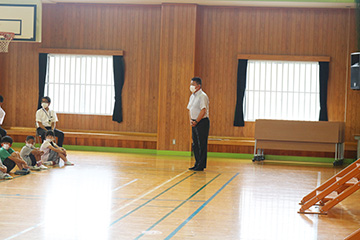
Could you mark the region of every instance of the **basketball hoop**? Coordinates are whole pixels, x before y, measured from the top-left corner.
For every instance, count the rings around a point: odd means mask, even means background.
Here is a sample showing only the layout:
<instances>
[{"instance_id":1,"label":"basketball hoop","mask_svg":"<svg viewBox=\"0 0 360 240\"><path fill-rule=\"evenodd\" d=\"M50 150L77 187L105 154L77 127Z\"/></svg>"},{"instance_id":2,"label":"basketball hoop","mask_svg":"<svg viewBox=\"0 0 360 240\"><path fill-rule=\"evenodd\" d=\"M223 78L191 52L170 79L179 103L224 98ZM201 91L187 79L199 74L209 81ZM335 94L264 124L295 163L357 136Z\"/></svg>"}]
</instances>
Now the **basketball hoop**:
<instances>
[{"instance_id":1,"label":"basketball hoop","mask_svg":"<svg viewBox=\"0 0 360 240\"><path fill-rule=\"evenodd\" d=\"M10 32L0 32L0 52L8 52L8 46L12 39L14 38L15 34Z\"/></svg>"}]
</instances>

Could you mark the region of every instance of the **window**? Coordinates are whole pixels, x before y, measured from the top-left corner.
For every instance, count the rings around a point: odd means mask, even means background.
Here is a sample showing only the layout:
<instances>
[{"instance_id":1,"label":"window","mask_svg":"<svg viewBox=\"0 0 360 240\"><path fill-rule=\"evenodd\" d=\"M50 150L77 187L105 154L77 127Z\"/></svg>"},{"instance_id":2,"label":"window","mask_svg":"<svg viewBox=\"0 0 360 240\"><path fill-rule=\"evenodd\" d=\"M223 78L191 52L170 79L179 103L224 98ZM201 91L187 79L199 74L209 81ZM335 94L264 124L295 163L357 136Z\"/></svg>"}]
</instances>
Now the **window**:
<instances>
[{"instance_id":1,"label":"window","mask_svg":"<svg viewBox=\"0 0 360 240\"><path fill-rule=\"evenodd\" d=\"M45 96L49 96L52 100L52 107L57 113L80 114L103 115L112 115L114 106L114 91L113 60L112 56L69 55L53 54L48 54L48 68L45 86Z\"/></svg>"},{"instance_id":2,"label":"window","mask_svg":"<svg viewBox=\"0 0 360 240\"><path fill-rule=\"evenodd\" d=\"M268 61L248 60L247 73L244 110L244 121L254 121L258 119L297 120L308 121L318 121L320 108L319 83L319 62L313 62L277 61Z\"/></svg>"}]
</instances>

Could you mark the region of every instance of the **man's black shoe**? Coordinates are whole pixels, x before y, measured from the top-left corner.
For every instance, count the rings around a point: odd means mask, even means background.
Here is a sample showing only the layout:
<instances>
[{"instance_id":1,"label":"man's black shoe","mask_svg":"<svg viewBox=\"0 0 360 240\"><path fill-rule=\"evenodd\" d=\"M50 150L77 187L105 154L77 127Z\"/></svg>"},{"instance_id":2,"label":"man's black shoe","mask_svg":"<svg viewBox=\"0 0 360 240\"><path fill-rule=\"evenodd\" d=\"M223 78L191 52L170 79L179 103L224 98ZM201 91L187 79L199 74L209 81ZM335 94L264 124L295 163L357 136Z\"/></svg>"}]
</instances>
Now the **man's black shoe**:
<instances>
[{"instance_id":1,"label":"man's black shoe","mask_svg":"<svg viewBox=\"0 0 360 240\"><path fill-rule=\"evenodd\" d=\"M204 168L195 168L192 170L197 171L204 171Z\"/></svg>"},{"instance_id":2,"label":"man's black shoe","mask_svg":"<svg viewBox=\"0 0 360 240\"><path fill-rule=\"evenodd\" d=\"M194 167L189 168L189 170L193 170L197 167L194 166Z\"/></svg>"}]
</instances>

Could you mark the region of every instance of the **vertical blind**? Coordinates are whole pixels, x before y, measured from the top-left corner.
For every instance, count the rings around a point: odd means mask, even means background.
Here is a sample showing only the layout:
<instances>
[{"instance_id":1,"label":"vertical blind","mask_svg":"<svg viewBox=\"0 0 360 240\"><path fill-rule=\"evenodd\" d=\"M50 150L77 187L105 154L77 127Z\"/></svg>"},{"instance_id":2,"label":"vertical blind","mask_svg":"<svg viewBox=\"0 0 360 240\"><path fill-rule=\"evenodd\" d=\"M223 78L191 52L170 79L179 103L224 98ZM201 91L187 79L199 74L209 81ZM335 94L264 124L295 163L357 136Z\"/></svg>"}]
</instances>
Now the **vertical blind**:
<instances>
[{"instance_id":1,"label":"vertical blind","mask_svg":"<svg viewBox=\"0 0 360 240\"><path fill-rule=\"evenodd\" d=\"M60 113L79 114L104 115L112 115L114 106L114 87L113 60L112 56L74 55L48 54L48 68L45 86L45 96L49 96L52 100L51 106L55 111Z\"/></svg>"},{"instance_id":2,"label":"vertical blind","mask_svg":"<svg viewBox=\"0 0 360 240\"><path fill-rule=\"evenodd\" d=\"M244 114L245 121L254 121L258 119L300 120L305 121L318 121L320 107L319 100L319 62L313 62L277 61L267 61L249 60L247 68L247 84L245 94Z\"/></svg>"}]
</instances>

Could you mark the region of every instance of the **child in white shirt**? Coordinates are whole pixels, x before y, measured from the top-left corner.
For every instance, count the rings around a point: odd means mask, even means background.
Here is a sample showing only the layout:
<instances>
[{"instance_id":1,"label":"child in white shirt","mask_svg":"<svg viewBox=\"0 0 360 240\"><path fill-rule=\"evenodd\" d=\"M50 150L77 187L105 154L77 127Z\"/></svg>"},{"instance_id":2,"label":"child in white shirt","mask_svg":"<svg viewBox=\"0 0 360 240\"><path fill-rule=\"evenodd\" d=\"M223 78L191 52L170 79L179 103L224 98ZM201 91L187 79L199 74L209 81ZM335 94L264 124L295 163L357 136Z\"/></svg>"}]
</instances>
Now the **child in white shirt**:
<instances>
[{"instance_id":1,"label":"child in white shirt","mask_svg":"<svg viewBox=\"0 0 360 240\"><path fill-rule=\"evenodd\" d=\"M47 169L47 167L43 165L41 159L41 155L43 155L43 152L38 149L40 148L35 148L34 143L35 145L35 138L32 136L27 136L26 141L25 140L26 145L21 149L20 154L20 155L25 162L27 163L31 170L43 170Z\"/></svg>"},{"instance_id":2,"label":"child in white shirt","mask_svg":"<svg viewBox=\"0 0 360 240\"><path fill-rule=\"evenodd\" d=\"M4 130L1 126L3 123L4 117L5 119L5 114L6 114L4 110L2 108L3 100L4 100L2 96L0 94L0 138L6 136L7 134L6 130Z\"/></svg>"},{"instance_id":3,"label":"child in white shirt","mask_svg":"<svg viewBox=\"0 0 360 240\"><path fill-rule=\"evenodd\" d=\"M48 130L45 134L45 140L42 144L39 150L44 152L44 153L41 157L41 161L46 165L57 165L59 164L59 160L60 158L64 161L64 165L69 166L75 165L73 163L68 160L67 159L67 154L65 149L56 145L55 140L55 135L53 131L52 130Z\"/></svg>"}]
</instances>

